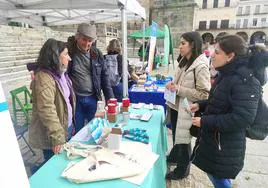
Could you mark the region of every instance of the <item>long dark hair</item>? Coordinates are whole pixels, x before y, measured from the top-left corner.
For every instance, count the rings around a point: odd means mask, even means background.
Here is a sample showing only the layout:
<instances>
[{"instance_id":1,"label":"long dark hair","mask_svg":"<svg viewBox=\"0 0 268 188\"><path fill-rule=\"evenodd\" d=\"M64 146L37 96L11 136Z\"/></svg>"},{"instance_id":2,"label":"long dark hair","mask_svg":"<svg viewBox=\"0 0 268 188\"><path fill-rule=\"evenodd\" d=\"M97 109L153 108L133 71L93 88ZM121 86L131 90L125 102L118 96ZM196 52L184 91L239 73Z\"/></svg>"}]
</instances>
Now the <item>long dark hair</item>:
<instances>
[{"instance_id":1,"label":"long dark hair","mask_svg":"<svg viewBox=\"0 0 268 188\"><path fill-rule=\"evenodd\" d=\"M63 41L58 41L54 39L51 38L47 40L42 47L39 53L39 56L37 60L37 64L39 65L39 68L47 69L54 72L58 72L60 68L60 62L59 57L61 52L67 47L66 43L62 42Z\"/></svg>"},{"instance_id":2,"label":"long dark hair","mask_svg":"<svg viewBox=\"0 0 268 188\"><path fill-rule=\"evenodd\" d=\"M181 56L181 54L178 58L179 66L181 68L185 66L187 70L192 64L197 57L201 54L202 54L202 39L199 33L197 32L187 32L183 34L182 33L181 38L182 38L187 41L191 45L192 49L192 53L191 57L187 60L186 58Z\"/></svg>"}]
</instances>

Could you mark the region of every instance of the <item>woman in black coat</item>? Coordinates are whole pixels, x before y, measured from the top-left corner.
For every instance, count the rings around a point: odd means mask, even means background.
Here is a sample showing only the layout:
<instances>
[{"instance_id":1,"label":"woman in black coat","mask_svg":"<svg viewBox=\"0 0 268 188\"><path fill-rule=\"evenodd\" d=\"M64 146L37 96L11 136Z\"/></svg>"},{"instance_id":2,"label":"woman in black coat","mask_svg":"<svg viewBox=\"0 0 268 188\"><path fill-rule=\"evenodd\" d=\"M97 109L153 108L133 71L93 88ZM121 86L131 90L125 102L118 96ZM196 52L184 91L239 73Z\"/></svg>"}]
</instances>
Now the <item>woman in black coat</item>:
<instances>
[{"instance_id":1,"label":"woman in black coat","mask_svg":"<svg viewBox=\"0 0 268 188\"><path fill-rule=\"evenodd\" d=\"M244 164L245 151L246 147L246 128L253 123L256 115L257 108L261 93L261 89L260 82L253 76L252 72L248 67L247 47L244 41L241 37L234 35L228 35L221 37L215 46L215 52L212 56L212 64L220 74L211 90L209 95L209 99L204 101L200 101L191 105L192 112L200 111L204 113L202 117L194 117L192 121L193 125L201 128L201 132L200 136L197 140L193 153L192 158L193 163L208 174L208 176L216 188L227 188L231 187L231 183L230 179L234 179L242 169ZM245 77L240 75L246 75Z\"/></svg>"}]
</instances>

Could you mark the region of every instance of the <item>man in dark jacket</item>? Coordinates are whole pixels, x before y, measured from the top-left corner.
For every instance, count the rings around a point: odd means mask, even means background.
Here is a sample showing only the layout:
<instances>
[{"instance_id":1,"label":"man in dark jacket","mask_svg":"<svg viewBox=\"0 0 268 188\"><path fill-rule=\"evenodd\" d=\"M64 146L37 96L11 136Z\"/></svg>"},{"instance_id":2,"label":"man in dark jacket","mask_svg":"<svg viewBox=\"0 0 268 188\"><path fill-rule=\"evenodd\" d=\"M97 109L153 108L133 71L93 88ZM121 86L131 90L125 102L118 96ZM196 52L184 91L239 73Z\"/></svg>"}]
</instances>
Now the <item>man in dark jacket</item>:
<instances>
[{"instance_id":1,"label":"man in dark jacket","mask_svg":"<svg viewBox=\"0 0 268 188\"><path fill-rule=\"evenodd\" d=\"M97 106L97 101L101 99L101 90L102 88L106 101L114 97L112 89L110 83L108 75L107 68L104 62L104 58L101 52L97 48L92 46L92 44L96 38L96 26L83 23L78 26L76 35L68 38L68 47L70 55L72 60L69 67L69 75L72 81L77 100L76 106L75 123L76 133L85 125L85 120L90 121L94 118L96 112Z\"/></svg>"}]
</instances>

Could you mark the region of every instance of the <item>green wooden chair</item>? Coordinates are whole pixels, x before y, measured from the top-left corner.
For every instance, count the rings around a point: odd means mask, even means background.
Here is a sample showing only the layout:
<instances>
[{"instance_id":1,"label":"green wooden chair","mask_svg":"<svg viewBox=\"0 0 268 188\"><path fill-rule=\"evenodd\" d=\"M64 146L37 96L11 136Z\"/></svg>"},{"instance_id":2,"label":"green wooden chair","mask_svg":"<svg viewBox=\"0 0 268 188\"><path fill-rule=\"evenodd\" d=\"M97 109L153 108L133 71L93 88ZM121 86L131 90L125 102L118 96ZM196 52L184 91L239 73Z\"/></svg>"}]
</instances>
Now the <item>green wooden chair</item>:
<instances>
[{"instance_id":1,"label":"green wooden chair","mask_svg":"<svg viewBox=\"0 0 268 188\"><path fill-rule=\"evenodd\" d=\"M21 86L23 87L20 87L11 91L10 90L11 97L12 95L12 100L13 116L14 124L17 125L18 123L18 112L22 113L25 119L25 121L24 125L29 125L29 124L31 120L30 115L31 110L32 112L32 106L31 101L32 97L29 91L26 86Z\"/></svg>"},{"instance_id":2,"label":"green wooden chair","mask_svg":"<svg viewBox=\"0 0 268 188\"><path fill-rule=\"evenodd\" d=\"M20 139L24 139L22 140L24 141L26 145L25 147L21 149L21 151L26 147L28 147L32 154L35 156L36 154L29 144L26 138L25 139L25 134L28 130L28 126L22 126L16 125L14 122L13 125L18 142Z\"/></svg>"}]
</instances>

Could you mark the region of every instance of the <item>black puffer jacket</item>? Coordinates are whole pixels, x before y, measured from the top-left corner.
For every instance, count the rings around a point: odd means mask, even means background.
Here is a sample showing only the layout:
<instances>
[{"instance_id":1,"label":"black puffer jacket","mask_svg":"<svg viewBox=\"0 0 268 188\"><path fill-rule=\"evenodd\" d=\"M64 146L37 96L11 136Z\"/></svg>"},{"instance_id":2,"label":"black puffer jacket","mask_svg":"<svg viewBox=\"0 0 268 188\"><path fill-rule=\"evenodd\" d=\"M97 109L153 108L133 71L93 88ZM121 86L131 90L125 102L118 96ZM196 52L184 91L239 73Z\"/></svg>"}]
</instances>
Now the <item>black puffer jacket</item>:
<instances>
[{"instance_id":1,"label":"black puffer jacket","mask_svg":"<svg viewBox=\"0 0 268 188\"><path fill-rule=\"evenodd\" d=\"M241 58L218 69L219 73L219 76L216 81L210 92L209 99L205 101L199 101L200 111L205 112L201 119L201 135L197 142L193 155L193 163L202 170L219 178L230 178L234 179L243 167L246 145L246 127L253 123L256 115L258 101L260 97L261 89L260 82L254 77L250 80L244 78L235 71L242 69L250 70L246 66L248 62L248 58Z\"/></svg>"}]
</instances>

